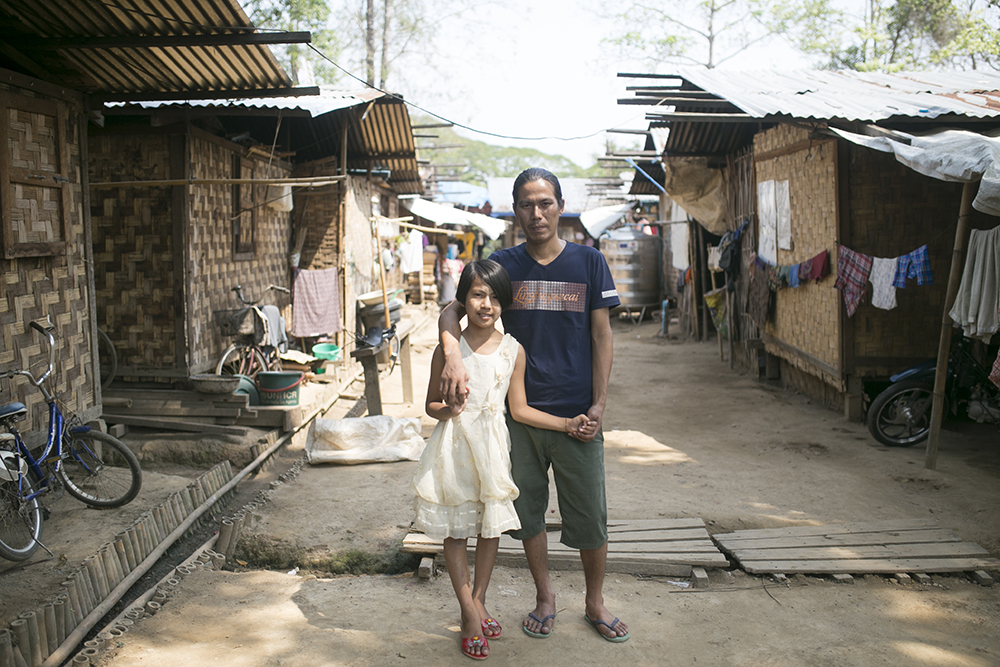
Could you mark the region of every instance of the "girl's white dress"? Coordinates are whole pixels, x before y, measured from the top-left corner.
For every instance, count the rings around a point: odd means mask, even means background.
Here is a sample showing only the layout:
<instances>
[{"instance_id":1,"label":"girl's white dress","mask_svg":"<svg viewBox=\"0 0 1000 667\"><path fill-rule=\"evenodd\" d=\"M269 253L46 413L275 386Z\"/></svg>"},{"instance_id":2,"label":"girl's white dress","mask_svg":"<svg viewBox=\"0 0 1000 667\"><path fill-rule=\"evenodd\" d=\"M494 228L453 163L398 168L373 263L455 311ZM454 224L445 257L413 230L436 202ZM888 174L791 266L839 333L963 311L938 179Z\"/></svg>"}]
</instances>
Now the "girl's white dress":
<instances>
[{"instance_id":1,"label":"girl's white dress","mask_svg":"<svg viewBox=\"0 0 1000 667\"><path fill-rule=\"evenodd\" d=\"M463 336L460 340L460 348L469 380L469 394L464 411L456 417L438 422L420 459L412 484L415 493L416 527L433 539L474 537L480 535L484 538L499 537L504 531L521 528L512 501L519 495L510 473L510 437L505 421L505 400L518 349L518 342L507 333L493 353L484 355L473 352Z\"/></svg>"}]
</instances>

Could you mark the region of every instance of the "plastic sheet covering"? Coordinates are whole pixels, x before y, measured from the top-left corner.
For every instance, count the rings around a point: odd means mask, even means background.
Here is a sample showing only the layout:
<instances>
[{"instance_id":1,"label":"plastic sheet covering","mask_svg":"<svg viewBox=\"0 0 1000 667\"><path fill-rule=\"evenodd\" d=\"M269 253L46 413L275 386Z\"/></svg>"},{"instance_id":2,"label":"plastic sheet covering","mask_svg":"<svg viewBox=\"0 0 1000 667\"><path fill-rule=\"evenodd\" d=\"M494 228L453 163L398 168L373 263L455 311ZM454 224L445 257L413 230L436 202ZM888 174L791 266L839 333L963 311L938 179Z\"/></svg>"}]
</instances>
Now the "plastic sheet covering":
<instances>
[{"instance_id":1,"label":"plastic sheet covering","mask_svg":"<svg viewBox=\"0 0 1000 667\"><path fill-rule=\"evenodd\" d=\"M898 141L885 136L874 137L856 134L835 128L830 128L840 136L856 144L884 152L893 152L898 161L921 174L945 181L966 182L981 180L978 193L972 205L975 209L989 215L1000 216L1000 139L995 132L990 135L961 130L942 130L920 135L895 132L894 135L905 141Z\"/></svg>"},{"instance_id":2,"label":"plastic sheet covering","mask_svg":"<svg viewBox=\"0 0 1000 667\"><path fill-rule=\"evenodd\" d=\"M728 230L726 220L727 194L722 170L709 168L703 159L684 159L668 160L664 162L665 180L664 186L669 196L708 231L720 236Z\"/></svg>"},{"instance_id":3,"label":"plastic sheet covering","mask_svg":"<svg viewBox=\"0 0 1000 667\"><path fill-rule=\"evenodd\" d=\"M420 435L421 425L420 420L415 418L396 418L384 415L359 418L335 419L316 419L311 435L306 444L306 453L310 464L333 463L348 465L377 462L418 461L426 442Z\"/></svg>"}]
</instances>

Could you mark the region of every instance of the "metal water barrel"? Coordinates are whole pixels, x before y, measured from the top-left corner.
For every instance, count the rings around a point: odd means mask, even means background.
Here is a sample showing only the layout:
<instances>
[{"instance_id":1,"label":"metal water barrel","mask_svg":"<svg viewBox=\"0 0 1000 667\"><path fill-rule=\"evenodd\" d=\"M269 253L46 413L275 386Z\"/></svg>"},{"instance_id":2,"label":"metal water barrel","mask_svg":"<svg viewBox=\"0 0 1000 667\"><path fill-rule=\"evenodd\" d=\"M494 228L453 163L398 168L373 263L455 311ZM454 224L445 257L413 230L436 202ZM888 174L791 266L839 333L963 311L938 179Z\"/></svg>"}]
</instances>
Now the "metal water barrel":
<instances>
[{"instance_id":1,"label":"metal water barrel","mask_svg":"<svg viewBox=\"0 0 1000 667\"><path fill-rule=\"evenodd\" d=\"M646 234L631 228L623 228L610 232L608 236L600 238L600 249L609 266L622 306L627 308L660 305L659 263L660 253L660 237Z\"/></svg>"}]
</instances>

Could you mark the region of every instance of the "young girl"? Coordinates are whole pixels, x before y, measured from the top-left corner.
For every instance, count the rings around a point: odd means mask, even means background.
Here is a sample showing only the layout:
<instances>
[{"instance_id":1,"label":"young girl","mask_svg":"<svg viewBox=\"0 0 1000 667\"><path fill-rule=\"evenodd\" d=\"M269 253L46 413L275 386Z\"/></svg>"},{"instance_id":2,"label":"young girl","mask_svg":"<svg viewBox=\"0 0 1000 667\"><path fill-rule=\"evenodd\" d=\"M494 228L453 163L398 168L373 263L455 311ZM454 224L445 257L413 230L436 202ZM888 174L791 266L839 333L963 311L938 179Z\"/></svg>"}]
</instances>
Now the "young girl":
<instances>
[{"instance_id":1,"label":"young girl","mask_svg":"<svg viewBox=\"0 0 1000 667\"><path fill-rule=\"evenodd\" d=\"M524 387L525 353L517 341L495 328L503 309L509 307L513 299L511 282L505 269L493 260L482 260L469 263L462 272L455 297L464 304L468 325L463 331L460 344L469 379L469 392L464 407L444 404L439 387L444 358L440 345L434 350L425 408L428 415L440 420L429 440L414 477L416 527L433 539L443 539L446 565L461 608L462 622L462 653L474 659L485 659L489 652L488 638L500 638L502 628L486 611L486 593L496 558L500 534L521 527L512 503L519 493L510 476L510 441L504 415L504 401L506 396L514 420L544 429L590 434L597 426L583 415L570 419L553 416L527 406ZM467 537L476 536L474 582L471 586L467 554Z\"/></svg>"}]
</instances>

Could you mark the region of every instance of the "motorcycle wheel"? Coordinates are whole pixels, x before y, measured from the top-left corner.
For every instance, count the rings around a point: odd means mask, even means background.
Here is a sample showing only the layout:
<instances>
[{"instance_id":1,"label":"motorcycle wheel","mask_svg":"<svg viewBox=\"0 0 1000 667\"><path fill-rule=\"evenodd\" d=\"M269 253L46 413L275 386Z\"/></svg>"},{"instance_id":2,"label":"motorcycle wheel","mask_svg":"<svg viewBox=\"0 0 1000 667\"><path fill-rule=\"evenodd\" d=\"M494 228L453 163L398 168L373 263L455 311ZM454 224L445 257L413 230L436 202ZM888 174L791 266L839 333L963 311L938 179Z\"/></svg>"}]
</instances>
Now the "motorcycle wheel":
<instances>
[{"instance_id":1,"label":"motorcycle wheel","mask_svg":"<svg viewBox=\"0 0 1000 667\"><path fill-rule=\"evenodd\" d=\"M867 427L874 438L884 445L895 447L908 447L923 441L928 437L932 410L933 385L927 381L914 379L902 381L894 384L877 396L873 402L867 416Z\"/></svg>"}]
</instances>

